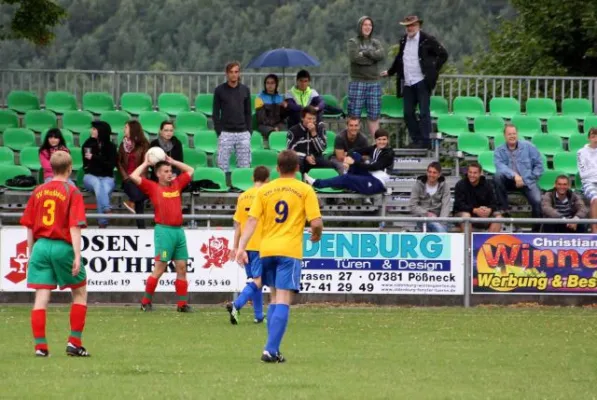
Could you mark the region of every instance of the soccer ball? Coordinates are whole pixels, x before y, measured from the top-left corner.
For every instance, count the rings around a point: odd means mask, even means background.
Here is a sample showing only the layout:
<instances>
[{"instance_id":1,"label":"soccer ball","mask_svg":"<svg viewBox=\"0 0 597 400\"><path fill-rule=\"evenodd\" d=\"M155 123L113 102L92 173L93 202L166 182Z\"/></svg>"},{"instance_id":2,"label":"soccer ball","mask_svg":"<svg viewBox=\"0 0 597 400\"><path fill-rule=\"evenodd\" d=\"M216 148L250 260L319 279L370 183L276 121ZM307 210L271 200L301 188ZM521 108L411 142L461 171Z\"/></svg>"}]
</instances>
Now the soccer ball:
<instances>
[{"instance_id":1,"label":"soccer ball","mask_svg":"<svg viewBox=\"0 0 597 400\"><path fill-rule=\"evenodd\" d=\"M151 147L147 152L147 159L149 163L153 166L154 165L160 161L164 161L166 158L166 154L162 148L158 147Z\"/></svg>"}]
</instances>

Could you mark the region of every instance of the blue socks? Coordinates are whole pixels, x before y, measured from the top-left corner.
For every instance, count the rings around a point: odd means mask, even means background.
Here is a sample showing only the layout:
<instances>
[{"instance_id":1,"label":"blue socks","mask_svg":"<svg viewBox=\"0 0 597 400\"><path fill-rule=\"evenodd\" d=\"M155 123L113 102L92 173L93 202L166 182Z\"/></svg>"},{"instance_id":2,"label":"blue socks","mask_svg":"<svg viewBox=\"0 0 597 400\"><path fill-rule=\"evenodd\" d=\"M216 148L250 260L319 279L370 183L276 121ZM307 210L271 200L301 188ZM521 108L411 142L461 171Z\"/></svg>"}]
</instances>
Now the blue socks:
<instances>
[{"instance_id":1,"label":"blue socks","mask_svg":"<svg viewBox=\"0 0 597 400\"><path fill-rule=\"evenodd\" d=\"M254 309L254 313L255 317L257 320L261 320L264 318L263 311L263 299L262 290L260 289L256 289L253 294L252 300Z\"/></svg>"},{"instance_id":2,"label":"blue socks","mask_svg":"<svg viewBox=\"0 0 597 400\"><path fill-rule=\"evenodd\" d=\"M267 311L267 328L268 336L269 338L269 334L271 323L275 309L276 309L276 304L269 304Z\"/></svg>"},{"instance_id":3,"label":"blue socks","mask_svg":"<svg viewBox=\"0 0 597 400\"><path fill-rule=\"evenodd\" d=\"M234 307L239 311L248 301L254 297L254 292L258 291L261 292L261 290L256 286L254 282L249 282L251 283L247 284L239 296L234 302Z\"/></svg>"},{"instance_id":4,"label":"blue socks","mask_svg":"<svg viewBox=\"0 0 597 400\"><path fill-rule=\"evenodd\" d=\"M268 308L268 339L265 348L266 351L273 355L279 352L280 345L286 329L289 317L289 305L281 304L276 304L271 317L269 317L270 311Z\"/></svg>"}]
</instances>

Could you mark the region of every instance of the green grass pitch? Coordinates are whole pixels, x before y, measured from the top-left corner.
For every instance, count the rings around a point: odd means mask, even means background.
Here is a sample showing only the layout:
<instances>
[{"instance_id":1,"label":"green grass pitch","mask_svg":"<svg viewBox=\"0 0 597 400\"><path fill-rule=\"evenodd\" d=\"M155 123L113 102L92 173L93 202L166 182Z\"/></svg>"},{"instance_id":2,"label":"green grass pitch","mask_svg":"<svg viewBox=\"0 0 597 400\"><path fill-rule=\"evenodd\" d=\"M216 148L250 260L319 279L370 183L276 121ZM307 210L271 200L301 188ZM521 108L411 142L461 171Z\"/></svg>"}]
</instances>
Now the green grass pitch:
<instances>
[{"instance_id":1,"label":"green grass pitch","mask_svg":"<svg viewBox=\"0 0 597 400\"><path fill-rule=\"evenodd\" d=\"M87 359L68 358L64 353L68 324L68 307L53 306L48 313L47 335L52 355L49 359L34 358L29 321L29 306L0 306L0 398L5 399L46 398L133 399L261 399L270 398L315 399L538 399L594 398L597 379L597 319L593 308L430 308L326 307L306 306L293 308L287 333L281 348L288 361L284 364L263 364L258 360L265 340L265 326L252 324L252 308L243 309L240 326L232 326L223 307L196 308L193 314L177 314L172 306L156 306L155 312L143 314L135 307L90 306L83 340L92 357Z\"/></svg>"}]
</instances>

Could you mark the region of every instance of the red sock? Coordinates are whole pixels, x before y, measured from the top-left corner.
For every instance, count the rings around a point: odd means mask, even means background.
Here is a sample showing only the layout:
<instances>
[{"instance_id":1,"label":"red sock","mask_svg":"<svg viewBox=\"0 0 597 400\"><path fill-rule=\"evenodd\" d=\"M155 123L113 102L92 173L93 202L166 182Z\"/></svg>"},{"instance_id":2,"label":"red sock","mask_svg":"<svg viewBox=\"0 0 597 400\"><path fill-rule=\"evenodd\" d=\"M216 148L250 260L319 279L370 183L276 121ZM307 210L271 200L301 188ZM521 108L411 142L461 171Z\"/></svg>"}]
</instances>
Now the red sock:
<instances>
[{"instance_id":1,"label":"red sock","mask_svg":"<svg viewBox=\"0 0 597 400\"><path fill-rule=\"evenodd\" d=\"M48 347L45 334L46 320L46 309L34 309L31 313L31 321L32 331L35 343L35 350L48 350Z\"/></svg>"},{"instance_id":2,"label":"red sock","mask_svg":"<svg viewBox=\"0 0 597 400\"><path fill-rule=\"evenodd\" d=\"M154 294L158 284L158 279L152 276L149 276L147 280L145 292L144 296L142 299L142 304L148 304L152 303L152 299L153 295Z\"/></svg>"},{"instance_id":3,"label":"red sock","mask_svg":"<svg viewBox=\"0 0 597 400\"><path fill-rule=\"evenodd\" d=\"M179 279L178 278L175 282L175 288L178 298L177 307L181 307L187 304L188 285L188 281Z\"/></svg>"},{"instance_id":4,"label":"red sock","mask_svg":"<svg viewBox=\"0 0 597 400\"><path fill-rule=\"evenodd\" d=\"M87 306L80 304L72 304L70 314L70 322L71 332L67 342L79 347L82 346L82 341L81 339L85 324Z\"/></svg>"}]
</instances>

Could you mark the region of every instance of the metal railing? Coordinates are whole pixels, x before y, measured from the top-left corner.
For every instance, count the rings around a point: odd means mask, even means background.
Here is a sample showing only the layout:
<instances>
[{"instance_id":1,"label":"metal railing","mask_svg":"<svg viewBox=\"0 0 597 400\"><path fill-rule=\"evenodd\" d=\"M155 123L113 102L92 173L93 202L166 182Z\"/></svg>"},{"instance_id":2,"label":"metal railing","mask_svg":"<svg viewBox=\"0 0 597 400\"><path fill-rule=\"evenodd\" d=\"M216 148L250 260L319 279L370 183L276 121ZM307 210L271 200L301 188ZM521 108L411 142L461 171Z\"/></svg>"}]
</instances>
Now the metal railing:
<instances>
[{"instance_id":1,"label":"metal railing","mask_svg":"<svg viewBox=\"0 0 597 400\"><path fill-rule=\"evenodd\" d=\"M192 104L199 93L212 93L216 86L224 81L224 72L173 72L136 71L68 70L32 70L6 69L0 71L0 106L6 106L8 93L13 90L23 90L35 92L42 102L47 91L67 91L73 93L80 104L84 93L99 91L111 93L117 103L124 92L144 92L150 94L156 105L159 94L166 92L182 93L188 97ZM524 104L525 99L536 97L551 98L560 104L563 98L587 98L596 106L597 77L511 76L448 75L441 75L434 94L445 97L451 103L456 96L476 96L482 98L486 105L494 97L516 97ZM333 94L340 100L346 95L349 78L347 74L322 74L312 73L312 86L322 94ZM266 72L242 71L243 82L248 85L253 93L261 91ZM281 71L276 71L280 77L280 90L289 89L294 83L296 70L286 71L283 77ZM386 93L395 93L395 80L387 79L383 81Z\"/></svg>"}]
</instances>

